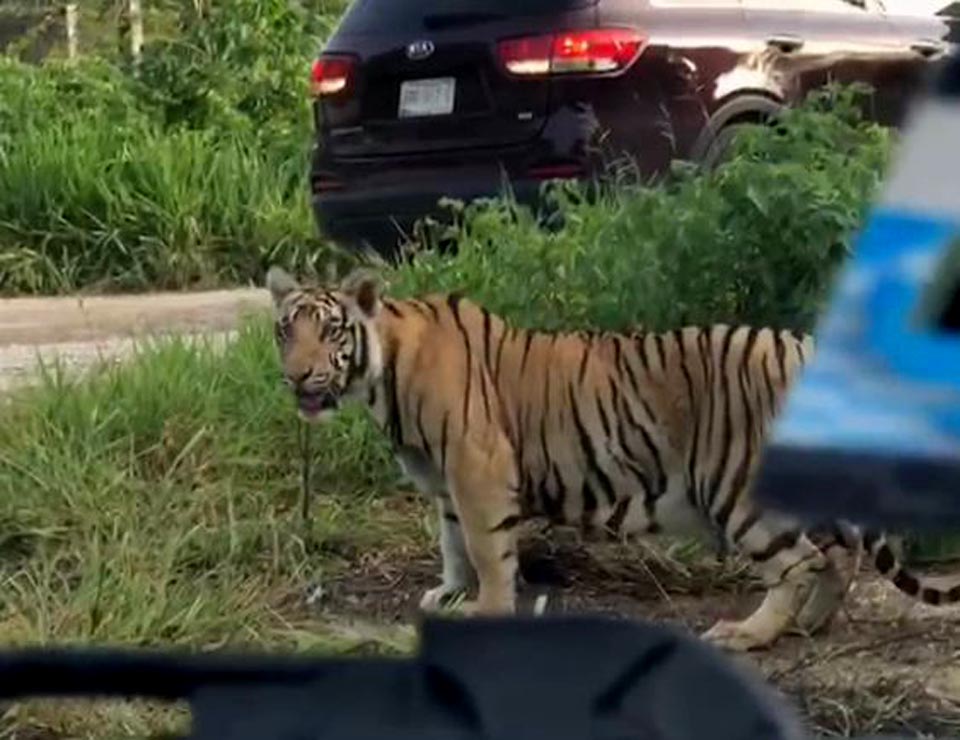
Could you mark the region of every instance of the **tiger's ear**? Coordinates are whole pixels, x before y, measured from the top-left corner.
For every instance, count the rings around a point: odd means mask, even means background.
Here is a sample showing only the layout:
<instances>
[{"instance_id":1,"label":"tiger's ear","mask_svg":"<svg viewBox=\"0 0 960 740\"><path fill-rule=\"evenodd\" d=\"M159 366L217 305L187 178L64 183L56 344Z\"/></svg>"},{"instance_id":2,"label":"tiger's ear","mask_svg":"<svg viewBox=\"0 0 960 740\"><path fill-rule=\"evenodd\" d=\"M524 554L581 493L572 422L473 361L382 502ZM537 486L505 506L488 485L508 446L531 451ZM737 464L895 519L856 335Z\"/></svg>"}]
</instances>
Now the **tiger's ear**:
<instances>
[{"instance_id":1,"label":"tiger's ear","mask_svg":"<svg viewBox=\"0 0 960 740\"><path fill-rule=\"evenodd\" d=\"M368 270L358 269L349 274L342 282L340 288L341 292L353 301L365 318L374 318L379 312L381 305L382 282L376 274Z\"/></svg>"},{"instance_id":2,"label":"tiger's ear","mask_svg":"<svg viewBox=\"0 0 960 740\"><path fill-rule=\"evenodd\" d=\"M279 308L285 298L291 293L301 288L299 283L283 269L277 266L272 266L268 271L266 277L266 287L270 291L275 307Z\"/></svg>"}]
</instances>

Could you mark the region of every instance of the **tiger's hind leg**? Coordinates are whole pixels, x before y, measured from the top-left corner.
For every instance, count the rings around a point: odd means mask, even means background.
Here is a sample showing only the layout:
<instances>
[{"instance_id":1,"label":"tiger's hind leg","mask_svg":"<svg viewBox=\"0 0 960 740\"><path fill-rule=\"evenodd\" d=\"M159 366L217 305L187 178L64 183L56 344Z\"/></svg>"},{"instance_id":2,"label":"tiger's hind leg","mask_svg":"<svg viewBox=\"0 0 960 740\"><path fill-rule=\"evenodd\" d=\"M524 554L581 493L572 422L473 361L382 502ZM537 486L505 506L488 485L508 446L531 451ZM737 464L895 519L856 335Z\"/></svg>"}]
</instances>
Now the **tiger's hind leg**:
<instances>
[{"instance_id":1,"label":"tiger's hind leg","mask_svg":"<svg viewBox=\"0 0 960 740\"><path fill-rule=\"evenodd\" d=\"M812 635L829 627L850 587L859 569L861 552L859 539L847 535L836 526L831 531L820 536L814 536L813 540L827 558L828 564L815 583L814 588L796 617L796 631L805 635Z\"/></svg>"},{"instance_id":2,"label":"tiger's hind leg","mask_svg":"<svg viewBox=\"0 0 960 740\"><path fill-rule=\"evenodd\" d=\"M812 624L823 621L826 614L834 612L840 602L833 597L835 590L828 585L835 571L833 564L820 549L796 527L773 516L761 516L748 511L738 523L735 516L731 521L733 544L750 557L768 589L761 605L743 621L719 621L702 636L720 647L735 651L744 651L769 647L783 634L797 627L800 617Z\"/></svg>"}]
</instances>

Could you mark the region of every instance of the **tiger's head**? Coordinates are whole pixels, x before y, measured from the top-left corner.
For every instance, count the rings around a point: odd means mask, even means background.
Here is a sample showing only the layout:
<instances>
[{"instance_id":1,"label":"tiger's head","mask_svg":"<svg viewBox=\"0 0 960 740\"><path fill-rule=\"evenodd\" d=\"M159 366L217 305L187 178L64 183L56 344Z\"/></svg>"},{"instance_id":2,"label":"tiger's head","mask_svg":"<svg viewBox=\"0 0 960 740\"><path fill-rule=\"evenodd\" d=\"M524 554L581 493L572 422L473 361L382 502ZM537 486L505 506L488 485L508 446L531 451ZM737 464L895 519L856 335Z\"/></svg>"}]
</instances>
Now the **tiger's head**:
<instances>
[{"instance_id":1,"label":"tiger's head","mask_svg":"<svg viewBox=\"0 0 960 740\"><path fill-rule=\"evenodd\" d=\"M308 421L322 421L332 417L346 398L361 395L382 372L381 352L375 322L381 306L379 280L368 272L354 272L338 287L305 288L281 268L273 267L267 273L266 285L272 297L275 317L275 337L280 355L284 381L296 396L300 417Z\"/></svg>"}]
</instances>

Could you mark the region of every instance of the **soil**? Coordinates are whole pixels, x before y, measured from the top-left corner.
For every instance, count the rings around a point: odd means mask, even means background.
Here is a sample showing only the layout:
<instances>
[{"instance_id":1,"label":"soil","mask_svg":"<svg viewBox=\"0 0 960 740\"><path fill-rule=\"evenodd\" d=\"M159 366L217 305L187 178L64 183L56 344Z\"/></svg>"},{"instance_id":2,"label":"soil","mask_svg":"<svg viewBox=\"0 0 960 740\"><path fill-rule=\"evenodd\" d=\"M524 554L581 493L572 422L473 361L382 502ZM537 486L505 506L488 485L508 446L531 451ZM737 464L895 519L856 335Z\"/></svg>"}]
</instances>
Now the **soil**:
<instances>
[{"instance_id":1,"label":"soil","mask_svg":"<svg viewBox=\"0 0 960 740\"><path fill-rule=\"evenodd\" d=\"M788 697L812 733L819 735L860 736L890 734L911 737L960 735L960 607L935 608L915 603L882 579L865 563L839 615L827 631L812 637L787 636L770 649L732 657L750 670L756 670ZM521 570L525 582L519 609L529 612L537 594L547 594L547 613L594 613L667 623L697 635L719 619L744 618L759 603L762 592L739 563L721 563L709 554L684 563L664 555L662 549L644 545L586 544L535 528L527 533L521 551ZM424 590L439 583L439 562L435 555L385 551L365 553L362 563L325 584L325 597L318 608L325 616L388 625L416 623L417 603Z\"/></svg>"}]
</instances>

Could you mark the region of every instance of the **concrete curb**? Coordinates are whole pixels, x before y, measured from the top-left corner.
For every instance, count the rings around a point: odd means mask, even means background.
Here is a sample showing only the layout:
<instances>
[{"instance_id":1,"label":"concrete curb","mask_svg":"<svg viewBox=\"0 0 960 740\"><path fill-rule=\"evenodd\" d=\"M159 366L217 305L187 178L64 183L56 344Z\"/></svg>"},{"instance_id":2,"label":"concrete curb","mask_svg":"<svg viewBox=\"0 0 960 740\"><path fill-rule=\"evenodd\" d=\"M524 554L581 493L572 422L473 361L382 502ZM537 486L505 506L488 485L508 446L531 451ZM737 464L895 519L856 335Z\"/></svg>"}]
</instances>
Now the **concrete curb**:
<instances>
[{"instance_id":1,"label":"concrete curb","mask_svg":"<svg viewBox=\"0 0 960 740\"><path fill-rule=\"evenodd\" d=\"M163 335L207 336L226 341L244 315L269 311L269 295L265 290L247 289L190 293L163 293L86 297L20 298L0 300L0 392L31 381L41 364L59 363L65 369L78 371L105 362L119 362L133 350L138 339Z\"/></svg>"}]
</instances>

